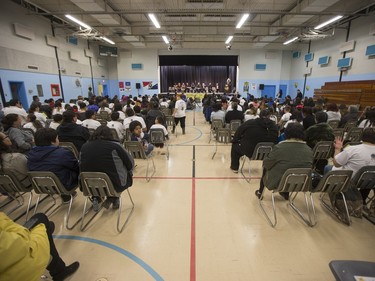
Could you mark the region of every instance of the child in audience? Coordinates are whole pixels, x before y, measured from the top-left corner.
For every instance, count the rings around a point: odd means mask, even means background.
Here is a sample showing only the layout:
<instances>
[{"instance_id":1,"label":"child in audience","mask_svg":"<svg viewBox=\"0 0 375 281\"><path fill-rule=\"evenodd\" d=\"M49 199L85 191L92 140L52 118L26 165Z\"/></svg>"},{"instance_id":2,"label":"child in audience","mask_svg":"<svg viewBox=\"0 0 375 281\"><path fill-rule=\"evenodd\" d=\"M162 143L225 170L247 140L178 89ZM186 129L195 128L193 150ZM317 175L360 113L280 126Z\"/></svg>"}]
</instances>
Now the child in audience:
<instances>
[{"instance_id":1,"label":"child in audience","mask_svg":"<svg viewBox=\"0 0 375 281\"><path fill-rule=\"evenodd\" d=\"M149 133L151 136L151 130L155 129L159 129L163 130L164 135L164 139L163 142L165 139L169 139L168 132L164 125L163 124L163 117L161 116L157 116L155 120L155 124L154 124L150 127L150 131ZM165 147L164 146L164 143L160 142L162 143L154 143L155 146L161 148Z\"/></svg>"},{"instance_id":2,"label":"child in audience","mask_svg":"<svg viewBox=\"0 0 375 281\"><path fill-rule=\"evenodd\" d=\"M38 130L42 128L44 128L43 127L42 123L38 120L36 118L35 114L31 113L27 115L27 123L24 124L23 127L24 128L32 129L34 133Z\"/></svg>"},{"instance_id":3,"label":"child in audience","mask_svg":"<svg viewBox=\"0 0 375 281\"><path fill-rule=\"evenodd\" d=\"M109 128L113 128L115 129L120 140L124 140L123 139L125 135L125 130L123 125L122 122L119 122L119 116L120 116L119 112L115 111L111 113L111 120L113 121L108 122L107 125Z\"/></svg>"},{"instance_id":4,"label":"child in audience","mask_svg":"<svg viewBox=\"0 0 375 281\"><path fill-rule=\"evenodd\" d=\"M149 136L148 134L143 132L142 130L142 126L140 122L136 120L133 120L129 125L129 129L132 134L131 137L131 141L136 141L141 142L144 148L146 155L148 155L153 151L154 147L153 145L149 143Z\"/></svg>"},{"instance_id":5,"label":"child in audience","mask_svg":"<svg viewBox=\"0 0 375 281\"><path fill-rule=\"evenodd\" d=\"M53 121L50 123L49 128L55 129L56 130L58 126L62 123L62 118L63 120L62 114L55 114L53 117Z\"/></svg>"}]
</instances>

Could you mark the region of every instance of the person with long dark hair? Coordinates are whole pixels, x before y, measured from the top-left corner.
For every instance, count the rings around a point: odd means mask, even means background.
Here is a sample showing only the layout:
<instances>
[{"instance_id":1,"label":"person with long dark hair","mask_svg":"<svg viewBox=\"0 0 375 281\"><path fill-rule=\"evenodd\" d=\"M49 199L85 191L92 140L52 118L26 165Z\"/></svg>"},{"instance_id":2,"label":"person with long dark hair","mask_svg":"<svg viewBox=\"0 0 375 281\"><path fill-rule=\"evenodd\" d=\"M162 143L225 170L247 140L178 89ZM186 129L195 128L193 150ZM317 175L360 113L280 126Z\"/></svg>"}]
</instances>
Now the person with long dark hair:
<instances>
[{"instance_id":1,"label":"person with long dark hair","mask_svg":"<svg viewBox=\"0 0 375 281\"><path fill-rule=\"evenodd\" d=\"M21 124L22 120L20 116L12 113L7 115L3 118L2 123L4 128L4 132L8 135L12 143L12 147L19 152L25 152L31 149L31 148L33 144L33 136L28 132L21 130Z\"/></svg>"}]
</instances>

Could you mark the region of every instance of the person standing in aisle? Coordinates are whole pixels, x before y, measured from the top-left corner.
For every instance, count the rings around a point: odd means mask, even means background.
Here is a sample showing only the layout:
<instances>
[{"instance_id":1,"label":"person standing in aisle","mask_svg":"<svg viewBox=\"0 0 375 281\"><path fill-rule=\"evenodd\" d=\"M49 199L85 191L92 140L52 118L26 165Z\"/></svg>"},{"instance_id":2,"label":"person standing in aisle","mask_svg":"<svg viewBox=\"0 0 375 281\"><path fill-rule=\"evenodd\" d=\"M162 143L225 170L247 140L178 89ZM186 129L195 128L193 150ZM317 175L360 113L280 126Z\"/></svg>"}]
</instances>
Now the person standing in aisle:
<instances>
[{"instance_id":1,"label":"person standing in aisle","mask_svg":"<svg viewBox=\"0 0 375 281\"><path fill-rule=\"evenodd\" d=\"M179 122L182 129L182 133L185 134L185 129L186 109L186 104L184 100L182 99L182 95L181 93L177 93L176 96L176 101L174 110L173 115L175 121L175 125L177 126ZM172 135L175 131L175 127L174 125L172 132Z\"/></svg>"}]
</instances>

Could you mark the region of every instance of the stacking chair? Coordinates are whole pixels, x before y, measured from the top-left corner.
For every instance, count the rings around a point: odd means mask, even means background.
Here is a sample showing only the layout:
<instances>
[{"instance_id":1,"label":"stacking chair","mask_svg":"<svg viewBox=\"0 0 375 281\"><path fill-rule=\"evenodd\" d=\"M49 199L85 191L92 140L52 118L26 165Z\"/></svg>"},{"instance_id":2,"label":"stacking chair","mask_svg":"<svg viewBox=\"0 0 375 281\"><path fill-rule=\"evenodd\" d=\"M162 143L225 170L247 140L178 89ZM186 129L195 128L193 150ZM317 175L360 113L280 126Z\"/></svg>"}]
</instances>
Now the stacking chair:
<instances>
[{"instance_id":1,"label":"stacking chair","mask_svg":"<svg viewBox=\"0 0 375 281\"><path fill-rule=\"evenodd\" d=\"M232 136L233 136L238 128L242 124L241 120L231 120L229 126Z\"/></svg>"},{"instance_id":2,"label":"stacking chair","mask_svg":"<svg viewBox=\"0 0 375 281\"><path fill-rule=\"evenodd\" d=\"M114 128L110 128L113 139L114 139L121 142L122 141L119 135L118 134L116 129Z\"/></svg>"},{"instance_id":3,"label":"stacking chair","mask_svg":"<svg viewBox=\"0 0 375 281\"><path fill-rule=\"evenodd\" d=\"M332 120L328 121L328 126L329 124L331 128L334 129L338 128L338 126L340 122L339 120Z\"/></svg>"},{"instance_id":4,"label":"stacking chair","mask_svg":"<svg viewBox=\"0 0 375 281\"><path fill-rule=\"evenodd\" d=\"M167 108L163 107L165 108L161 108L161 110L165 116L171 116L171 109Z\"/></svg>"},{"instance_id":5,"label":"stacking chair","mask_svg":"<svg viewBox=\"0 0 375 281\"><path fill-rule=\"evenodd\" d=\"M314 146L313 151L313 169L315 172L317 168L317 164L318 164L320 160L327 160L332 157L334 151L333 148L333 142L331 141L320 141Z\"/></svg>"},{"instance_id":6,"label":"stacking chair","mask_svg":"<svg viewBox=\"0 0 375 281\"><path fill-rule=\"evenodd\" d=\"M124 141L124 146L127 151L131 154L134 159L143 159L147 161L146 176L146 181L149 182L156 171L156 169L154 161L152 155L146 155L143 147L141 143L142 142L134 141ZM153 169L151 175L149 173L150 160L152 163Z\"/></svg>"},{"instance_id":7,"label":"stacking chair","mask_svg":"<svg viewBox=\"0 0 375 281\"><path fill-rule=\"evenodd\" d=\"M130 141L131 139L131 137L132 133L131 133L129 128L126 128L125 131L124 141Z\"/></svg>"},{"instance_id":8,"label":"stacking chair","mask_svg":"<svg viewBox=\"0 0 375 281\"><path fill-rule=\"evenodd\" d=\"M209 144L213 136L214 137L216 138L216 133L218 128L223 128L224 126L224 122L220 119L213 119L211 123L210 135L209 142Z\"/></svg>"},{"instance_id":9,"label":"stacking chair","mask_svg":"<svg viewBox=\"0 0 375 281\"><path fill-rule=\"evenodd\" d=\"M149 133L150 135L150 143L154 144L163 144L166 149L166 157L168 161L169 159L169 150L168 145L166 141L166 137L165 137L163 129L157 128L153 128L155 129L150 129Z\"/></svg>"},{"instance_id":10,"label":"stacking chair","mask_svg":"<svg viewBox=\"0 0 375 281\"><path fill-rule=\"evenodd\" d=\"M217 151L218 143L222 143L227 144L231 143L232 138L230 129L228 128L219 128L216 130L215 145L215 149L212 158L213 160L215 156Z\"/></svg>"},{"instance_id":11,"label":"stacking chair","mask_svg":"<svg viewBox=\"0 0 375 281\"><path fill-rule=\"evenodd\" d=\"M70 195L70 200L69 205L65 219L65 225L68 230L73 229L78 223L81 219L77 220L72 226L69 225L69 221L71 212L74 195L74 193L78 186L69 191L65 188L57 176L53 172L47 171L29 171L28 174L32 183L35 192L38 196L35 206L34 210L34 214L36 213L40 202L40 199L43 194L48 195L52 199L53 203L49 206L45 212L47 216L51 216L63 205L62 201L58 206L54 195L62 196L60 195Z\"/></svg>"},{"instance_id":12,"label":"stacking chair","mask_svg":"<svg viewBox=\"0 0 375 281\"><path fill-rule=\"evenodd\" d=\"M363 129L362 128L354 127L353 127L346 133L345 138L345 142L359 142L361 141Z\"/></svg>"},{"instance_id":13,"label":"stacking chair","mask_svg":"<svg viewBox=\"0 0 375 281\"><path fill-rule=\"evenodd\" d=\"M79 160L79 153L75 145L73 144L75 143L69 142L59 142L59 146L62 147L63 147L69 150L73 153L77 160L78 158Z\"/></svg>"},{"instance_id":14,"label":"stacking chair","mask_svg":"<svg viewBox=\"0 0 375 281\"><path fill-rule=\"evenodd\" d=\"M165 120L167 127L167 128L172 127L172 129L175 128L175 133L177 138L177 130L174 118L173 116L169 115L170 116L165 116Z\"/></svg>"},{"instance_id":15,"label":"stacking chair","mask_svg":"<svg viewBox=\"0 0 375 281\"><path fill-rule=\"evenodd\" d=\"M357 127L357 121L351 120L353 121L348 121L345 125L344 130L345 132L349 132L350 130L351 129Z\"/></svg>"},{"instance_id":16,"label":"stacking chair","mask_svg":"<svg viewBox=\"0 0 375 281\"><path fill-rule=\"evenodd\" d=\"M80 178L83 194L86 198L84 205L82 214L81 227L80 226L81 232L85 230L89 224L95 217L99 212L95 212L91 217L86 224L84 222L86 214L92 209L92 205L89 209L87 205L89 199L94 196L103 198L108 197L119 197L120 204L119 205L117 223L117 230L120 234L122 232L129 220L134 210L135 206L129 191L129 189L126 189L131 203L131 210L124 223L121 226L122 203L121 192L117 192L114 187L110 179L106 173L98 172L80 172ZM98 209L101 210L102 206Z\"/></svg>"},{"instance_id":17,"label":"stacking chair","mask_svg":"<svg viewBox=\"0 0 375 281\"><path fill-rule=\"evenodd\" d=\"M249 158L245 155L244 154L242 164L240 170L240 171L244 179L248 182L250 182L251 172L250 167L251 160L258 160L262 161L271 152L274 145L274 143L270 142L261 142L256 145L253 154L251 158ZM248 168L249 177L247 178L243 170L245 163L248 158L249 160L249 170Z\"/></svg>"},{"instance_id":18,"label":"stacking chair","mask_svg":"<svg viewBox=\"0 0 375 281\"><path fill-rule=\"evenodd\" d=\"M344 132L345 134L344 128L335 128L334 130L333 128L333 133L335 137L338 137L343 138L344 136Z\"/></svg>"},{"instance_id":19,"label":"stacking chair","mask_svg":"<svg viewBox=\"0 0 375 281\"><path fill-rule=\"evenodd\" d=\"M347 191L350 185L350 181L353 171L349 170L334 170L336 171L331 171L324 175L324 176L320 181L318 186L314 189L310 191L314 193L318 192L322 193L320 197L321 202L324 207L333 214L341 221L346 224L351 225L351 221L345 198L344 192ZM328 194L336 194L340 193L343 199L344 205L345 207L346 217L341 217L338 212L334 207L329 205L328 203L324 201L324 197Z\"/></svg>"},{"instance_id":20,"label":"stacking chair","mask_svg":"<svg viewBox=\"0 0 375 281\"><path fill-rule=\"evenodd\" d=\"M26 212L26 221L28 220L28 216L31 206L32 197L33 195L32 190L32 186L25 188L21 183L9 169L3 168L3 171L0 171L0 193L7 194L9 199L0 206L0 209L6 206L13 201L17 201L17 206L14 207L7 212L7 215L9 215L15 211L23 206L24 202L23 193L29 193L29 198L27 207Z\"/></svg>"},{"instance_id":21,"label":"stacking chair","mask_svg":"<svg viewBox=\"0 0 375 281\"><path fill-rule=\"evenodd\" d=\"M266 188L264 188L263 192L259 198L258 197L258 202L262 212L265 216L269 224L273 227L275 227L277 223L276 208L275 203L274 194L278 192L287 192L291 193L289 197L288 205L292 207L292 208L296 213L307 225L311 227L315 225L315 211L313 203L311 193L310 196L310 203L307 194L310 190L311 182L311 176L312 170L309 168L293 168L285 171L279 183L278 187L274 190L272 190L272 199L273 219L268 215L262 203L263 201L263 195ZM306 210L308 218L306 218L306 214L303 214L301 210L295 205L294 201L297 196L299 192L303 192L305 200ZM313 214L311 214L310 206L309 205L311 202L312 208Z\"/></svg>"},{"instance_id":22,"label":"stacking chair","mask_svg":"<svg viewBox=\"0 0 375 281\"><path fill-rule=\"evenodd\" d=\"M106 121L110 121L111 120L110 115L107 111L103 111L102 109L98 115L98 119Z\"/></svg>"},{"instance_id":23,"label":"stacking chair","mask_svg":"<svg viewBox=\"0 0 375 281\"><path fill-rule=\"evenodd\" d=\"M375 193L375 166L364 166L358 171L352 179L352 184L354 188L358 189L361 193L363 198L367 198L372 189ZM375 219L372 217L368 216L368 215L365 207L364 212L364 216L373 223L375 224ZM375 198L373 195L370 199L366 200L366 206L372 205L371 204L371 203Z\"/></svg>"}]
</instances>

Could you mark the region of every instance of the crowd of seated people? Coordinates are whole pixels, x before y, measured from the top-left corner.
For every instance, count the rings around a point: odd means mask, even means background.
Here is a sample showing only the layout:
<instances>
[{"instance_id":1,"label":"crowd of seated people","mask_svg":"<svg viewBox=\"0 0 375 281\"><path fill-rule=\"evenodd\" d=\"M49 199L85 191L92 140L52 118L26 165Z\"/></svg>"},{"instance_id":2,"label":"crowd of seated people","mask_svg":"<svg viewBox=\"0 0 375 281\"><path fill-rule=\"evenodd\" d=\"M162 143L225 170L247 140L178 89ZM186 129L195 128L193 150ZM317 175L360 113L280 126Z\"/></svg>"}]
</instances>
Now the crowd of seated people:
<instances>
[{"instance_id":1,"label":"crowd of seated people","mask_svg":"<svg viewBox=\"0 0 375 281\"><path fill-rule=\"evenodd\" d=\"M203 83L197 82L196 81L189 84L188 82L179 82L174 84L174 85L169 87L169 92L173 92L178 93L176 92L187 93L219 93L220 91L219 83L214 83L208 82L210 83L201 82Z\"/></svg>"}]
</instances>

